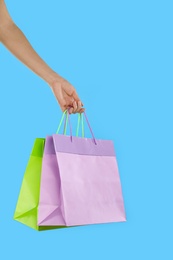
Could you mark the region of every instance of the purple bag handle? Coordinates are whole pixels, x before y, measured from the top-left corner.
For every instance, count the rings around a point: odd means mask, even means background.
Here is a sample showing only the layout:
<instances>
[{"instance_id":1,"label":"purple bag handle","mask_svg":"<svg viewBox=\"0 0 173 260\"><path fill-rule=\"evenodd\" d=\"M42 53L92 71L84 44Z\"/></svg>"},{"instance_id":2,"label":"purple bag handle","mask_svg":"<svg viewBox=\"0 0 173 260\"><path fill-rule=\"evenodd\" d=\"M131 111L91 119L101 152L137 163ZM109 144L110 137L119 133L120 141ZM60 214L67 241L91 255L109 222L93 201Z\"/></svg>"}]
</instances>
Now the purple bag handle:
<instances>
[{"instance_id":1,"label":"purple bag handle","mask_svg":"<svg viewBox=\"0 0 173 260\"><path fill-rule=\"evenodd\" d=\"M97 144L96 139L95 138L91 127L88 119L86 115L86 113L84 110L84 115L86 119L86 121L87 123L93 138L93 140L95 144L96 146ZM69 111L71 107L70 106L67 110L69 124L70 126L70 138L72 142L72 129L70 121L70 116Z\"/></svg>"}]
</instances>

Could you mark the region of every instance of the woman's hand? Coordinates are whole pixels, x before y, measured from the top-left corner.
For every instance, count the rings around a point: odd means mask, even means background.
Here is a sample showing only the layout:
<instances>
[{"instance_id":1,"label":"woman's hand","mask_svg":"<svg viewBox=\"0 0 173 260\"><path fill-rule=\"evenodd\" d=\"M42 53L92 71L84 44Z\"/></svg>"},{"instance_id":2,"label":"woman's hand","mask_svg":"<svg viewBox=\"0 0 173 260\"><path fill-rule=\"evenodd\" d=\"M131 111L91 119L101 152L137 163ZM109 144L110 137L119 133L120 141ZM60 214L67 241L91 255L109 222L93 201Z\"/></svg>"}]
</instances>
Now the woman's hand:
<instances>
[{"instance_id":1,"label":"woman's hand","mask_svg":"<svg viewBox=\"0 0 173 260\"><path fill-rule=\"evenodd\" d=\"M57 74L57 78L50 84L50 86L59 104L62 111L66 110L68 107L72 107L69 109L69 113L80 113L84 112L83 104L79 98L74 87L66 80L58 75Z\"/></svg>"}]
</instances>

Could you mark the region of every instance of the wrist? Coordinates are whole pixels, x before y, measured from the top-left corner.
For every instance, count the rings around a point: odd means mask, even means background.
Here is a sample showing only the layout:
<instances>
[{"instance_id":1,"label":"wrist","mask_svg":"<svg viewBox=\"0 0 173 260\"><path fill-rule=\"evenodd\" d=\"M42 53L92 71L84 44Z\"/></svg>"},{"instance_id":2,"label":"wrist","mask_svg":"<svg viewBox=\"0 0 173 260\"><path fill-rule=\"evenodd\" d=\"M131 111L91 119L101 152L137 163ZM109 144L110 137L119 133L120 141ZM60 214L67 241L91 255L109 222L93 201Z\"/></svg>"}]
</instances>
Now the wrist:
<instances>
[{"instance_id":1,"label":"wrist","mask_svg":"<svg viewBox=\"0 0 173 260\"><path fill-rule=\"evenodd\" d=\"M46 81L50 87L54 87L56 84L57 83L63 82L62 81L63 79L60 75L53 71L54 72L50 73Z\"/></svg>"}]
</instances>

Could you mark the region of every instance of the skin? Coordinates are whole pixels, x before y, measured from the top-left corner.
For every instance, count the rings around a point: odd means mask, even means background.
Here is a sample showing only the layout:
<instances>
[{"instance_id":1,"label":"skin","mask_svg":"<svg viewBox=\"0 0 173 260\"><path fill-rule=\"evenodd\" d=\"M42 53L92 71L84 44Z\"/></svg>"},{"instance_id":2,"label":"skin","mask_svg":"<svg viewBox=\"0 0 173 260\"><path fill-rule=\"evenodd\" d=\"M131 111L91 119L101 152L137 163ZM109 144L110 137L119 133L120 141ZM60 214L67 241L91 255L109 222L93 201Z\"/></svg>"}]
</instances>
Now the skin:
<instances>
[{"instance_id":1,"label":"skin","mask_svg":"<svg viewBox=\"0 0 173 260\"><path fill-rule=\"evenodd\" d=\"M76 91L74 87L65 79L58 74L50 68L36 52L31 45L21 30L17 26L13 21L9 13L5 4L4 0L0 0L0 42L14 55L23 63L35 73L48 83L56 98L59 104L62 111L63 111L70 107L69 113L83 113L85 109L83 108L83 104L78 96Z\"/></svg>"}]
</instances>

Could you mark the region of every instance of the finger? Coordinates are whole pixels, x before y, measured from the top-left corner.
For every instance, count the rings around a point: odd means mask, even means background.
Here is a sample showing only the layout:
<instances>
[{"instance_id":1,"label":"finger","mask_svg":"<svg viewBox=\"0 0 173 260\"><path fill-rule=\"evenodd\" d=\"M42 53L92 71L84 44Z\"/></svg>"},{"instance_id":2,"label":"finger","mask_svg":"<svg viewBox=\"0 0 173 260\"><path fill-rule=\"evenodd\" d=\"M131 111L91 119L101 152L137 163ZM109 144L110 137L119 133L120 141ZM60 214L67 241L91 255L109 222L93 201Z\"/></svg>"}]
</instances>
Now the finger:
<instances>
[{"instance_id":1,"label":"finger","mask_svg":"<svg viewBox=\"0 0 173 260\"><path fill-rule=\"evenodd\" d=\"M77 112L78 114L81 108L82 108L81 101L78 101L77 106L76 114Z\"/></svg>"},{"instance_id":2,"label":"finger","mask_svg":"<svg viewBox=\"0 0 173 260\"><path fill-rule=\"evenodd\" d=\"M85 110L85 108L81 108L79 111L79 113L83 113Z\"/></svg>"},{"instance_id":3,"label":"finger","mask_svg":"<svg viewBox=\"0 0 173 260\"><path fill-rule=\"evenodd\" d=\"M68 112L69 110L69 114L72 114L73 112L73 107L72 107L70 108L69 108Z\"/></svg>"},{"instance_id":4,"label":"finger","mask_svg":"<svg viewBox=\"0 0 173 260\"><path fill-rule=\"evenodd\" d=\"M73 113L76 113L78 108L76 101L74 101L73 104Z\"/></svg>"}]
</instances>

